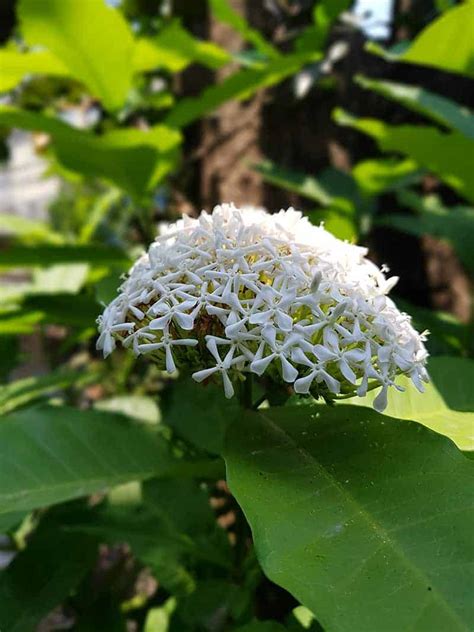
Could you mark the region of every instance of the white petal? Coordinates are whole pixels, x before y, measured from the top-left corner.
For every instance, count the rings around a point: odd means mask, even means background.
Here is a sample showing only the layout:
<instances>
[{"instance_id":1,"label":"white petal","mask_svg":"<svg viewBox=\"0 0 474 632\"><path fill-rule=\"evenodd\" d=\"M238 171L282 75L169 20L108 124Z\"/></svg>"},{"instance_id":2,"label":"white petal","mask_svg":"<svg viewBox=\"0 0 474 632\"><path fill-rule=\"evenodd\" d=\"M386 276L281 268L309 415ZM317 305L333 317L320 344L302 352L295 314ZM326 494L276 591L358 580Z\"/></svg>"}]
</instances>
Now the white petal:
<instances>
[{"instance_id":1,"label":"white petal","mask_svg":"<svg viewBox=\"0 0 474 632\"><path fill-rule=\"evenodd\" d=\"M206 369L193 373L191 377L197 382L201 382L205 380L213 374L218 370L216 366L211 368Z\"/></svg>"}]
</instances>

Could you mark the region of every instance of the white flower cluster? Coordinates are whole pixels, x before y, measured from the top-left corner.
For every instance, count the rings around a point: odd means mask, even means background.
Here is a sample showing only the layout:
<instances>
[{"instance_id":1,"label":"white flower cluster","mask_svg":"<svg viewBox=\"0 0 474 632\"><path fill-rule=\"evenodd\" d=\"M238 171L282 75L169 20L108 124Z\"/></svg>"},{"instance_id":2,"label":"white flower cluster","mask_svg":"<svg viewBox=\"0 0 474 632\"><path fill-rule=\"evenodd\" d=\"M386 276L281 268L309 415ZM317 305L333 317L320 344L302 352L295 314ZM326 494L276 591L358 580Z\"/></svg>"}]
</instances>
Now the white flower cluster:
<instances>
[{"instance_id":1,"label":"white flower cluster","mask_svg":"<svg viewBox=\"0 0 474 632\"><path fill-rule=\"evenodd\" d=\"M396 282L396 278L386 279L382 271L365 257L366 249L338 240L322 227L313 226L301 213L291 209L271 215L262 210L222 205L216 207L211 216L204 211L197 220L186 217L168 226L133 267L115 299L108 305L99 320L100 335L97 345L107 357L119 340L137 354L148 354L164 369L172 373L178 368L195 370L192 376L198 382L220 375L227 398L233 396L235 380L250 372L277 381L292 384L295 392L330 399L355 395L364 396L369 389L382 386L373 404L378 411L386 408L388 387L393 386L396 375L407 374L420 391L428 378L425 368L427 354L423 339L411 325L409 316L400 312L386 295Z\"/></svg>"}]
</instances>

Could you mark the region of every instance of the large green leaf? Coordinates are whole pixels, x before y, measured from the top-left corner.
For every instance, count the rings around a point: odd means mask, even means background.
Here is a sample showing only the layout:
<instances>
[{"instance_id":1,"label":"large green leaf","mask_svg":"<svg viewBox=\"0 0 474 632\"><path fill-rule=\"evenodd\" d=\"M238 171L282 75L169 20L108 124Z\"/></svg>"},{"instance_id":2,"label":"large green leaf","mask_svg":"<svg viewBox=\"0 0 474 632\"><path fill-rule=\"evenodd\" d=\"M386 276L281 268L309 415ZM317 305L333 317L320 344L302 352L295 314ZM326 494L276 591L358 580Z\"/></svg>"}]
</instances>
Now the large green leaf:
<instances>
[{"instance_id":1,"label":"large green leaf","mask_svg":"<svg viewBox=\"0 0 474 632\"><path fill-rule=\"evenodd\" d=\"M25 550L19 553L7 569L0 576L0 629L4 632L29 632L36 629L41 619L68 597L92 566L97 555L98 546L95 539L87 535L63 533L57 530L45 531L40 530L40 534L35 534Z\"/></svg>"},{"instance_id":2,"label":"large green leaf","mask_svg":"<svg viewBox=\"0 0 474 632\"><path fill-rule=\"evenodd\" d=\"M411 156L418 164L432 171L462 195L470 200L474 200L474 183L472 177L470 161L459 157L470 156L474 150L474 141L456 132L450 133L443 133L432 127L425 126L403 125L397 126L387 124L380 120L365 118L356 118L337 108L334 114L337 122L342 125L346 125L365 133L375 139L383 151L400 153Z\"/></svg>"},{"instance_id":3,"label":"large green leaf","mask_svg":"<svg viewBox=\"0 0 474 632\"><path fill-rule=\"evenodd\" d=\"M387 81L374 80L359 75L356 79L358 84L385 97L398 102L410 109L426 116L450 129L458 132L469 138L474 139L474 114L466 108L447 98L419 87Z\"/></svg>"},{"instance_id":4,"label":"large green leaf","mask_svg":"<svg viewBox=\"0 0 474 632\"><path fill-rule=\"evenodd\" d=\"M131 423L123 417L103 412L81 411L65 407L42 407L17 412L3 418L0 424L0 514L45 506L92 493L123 482L147 478L155 475L169 473L175 464L175 459L170 455L166 442L142 425Z\"/></svg>"},{"instance_id":5,"label":"large green leaf","mask_svg":"<svg viewBox=\"0 0 474 632\"><path fill-rule=\"evenodd\" d=\"M33 131L40 130L49 134L53 142L53 147L58 159L65 168L92 178L103 178L128 191L137 198L141 197L172 169L176 162L178 146L181 140L179 132L162 125L157 125L145 131L134 128L116 129L98 136L91 133L75 129L53 117L5 106L0 109L0 126L16 127Z\"/></svg>"},{"instance_id":6,"label":"large green leaf","mask_svg":"<svg viewBox=\"0 0 474 632\"><path fill-rule=\"evenodd\" d=\"M450 441L418 424L389 418L367 409L352 406L326 407L298 406L245 413L228 434L225 454L230 488L244 511L252 528L258 558L268 577L288 590L304 605L310 609L328 632L351 632L355 630L412 631L469 631L474 623L473 603L471 598L473 541L472 482L474 463L462 455Z\"/></svg>"},{"instance_id":7,"label":"large green leaf","mask_svg":"<svg viewBox=\"0 0 474 632\"><path fill-rule=\"evenodd\" d=\"M67 67L72 76L85 84L94 96L98 97L107 109L116 110L124 104L131 85L132 73L132 57L134 41L131 30L121 14L102 0L85 0L81 2L73 2L61 0L20 0L18 10L21 32L27 43L32 46L44 46Z\"/></svg>"},{"instance_id":8,"label":"large green leaf","mask_svg":"<svg viewBox=\"0 0 474 632\"><path fill-rule=\"evenodd\" d=\"M256 30L251 27L243 16L242 16L233 9L227 0L209 0L211 9L214 16L219 20L229 25L241 35L243 39L254 46L262 54L270 58L274 58L279 56L279 52Z\"/></svg>"},{"instance_id":9,"label":"large green leaf","mask_svg":"<svg viewBox=\"0 0 474 632\"><path fill-rule=\"evenodd\" d=\"M213 85L204 90L198 97L191 97L183 99L175 106L165 120L166 124L172 127L183 127L211 112L225 102L231 99L242 100L248 98L255 92L261 88L272 86L298 71L304 64L315 60L322 55L315 53L304 53L283 56L271 61L263 68L250 68L235 72L218 85Z\"/></svg>"},{"instance_id":10,"label":"large green leaf","mask_svg":"<svg viewBox=\"0 0 474 632\"><path fill-rule=\"evenodd\" d=\"M239 415L239 405L235 398L229 400L225 398L221 388L212 384L204 386L186 378L175 385L168 397L163 403L164 422L173 428L179 436L203 450L216 454L222 454L224 438L227 427Z\"/></svg>"},{"instance_id":11,"label":"large green leaf","mask_svg":"<svg viewBox=\"0 0 474 632\"><path fill-rule=\"evenodd\" d=\"M473 0L468 0L456 7L446 12L439 18L427 26L415 39L409 48L401 57L401 61L430 66L453 72L462 73L474 77L474 40L471 27L474 22L474 4Z\"/></svg>"},{"instance_id":12,"label":"large green leaf","mask_svg":"<svg viewBox=\"0 0 474 632\"><path fill-rule=\"evenodd\" d=\"M388 405L383 414L392 417L417 421L431 429L450 438L463 450L474 450L474 408L471 391L471 387L474 382L474 361L468 359L445 356L431 358L428 366L429 372L435 376L432 382L426 385L424 393L420 393L407 378L401 377L396 381L407 390L400 392L395 389L390 389L388 396ZM371 407L377 392L369 392L365 398L352 398L346 403Z\"/></svg>"},{"instance_id":13,"label":"large green leaf","mask_svg":"<svg viewBox=\"0 0 474 632\"><path fill-rule=\"evenodd\" d=\"M26 75L45 74L55 76L67 76L69 73L67 67L58 59L53 55L47 51L40 51L23 53L13 49L0 50L0 92L8 91L20 83Z\"/></svg>"}]
</instances>

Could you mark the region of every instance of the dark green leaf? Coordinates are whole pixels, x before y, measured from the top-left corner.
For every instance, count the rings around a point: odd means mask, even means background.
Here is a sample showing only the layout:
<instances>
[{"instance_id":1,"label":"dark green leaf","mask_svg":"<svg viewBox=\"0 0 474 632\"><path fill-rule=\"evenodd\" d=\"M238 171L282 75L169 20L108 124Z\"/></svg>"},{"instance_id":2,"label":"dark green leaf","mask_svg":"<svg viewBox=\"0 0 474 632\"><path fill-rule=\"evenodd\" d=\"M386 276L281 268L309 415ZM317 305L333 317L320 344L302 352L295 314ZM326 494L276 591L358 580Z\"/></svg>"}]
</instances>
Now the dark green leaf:
<instances>
[{"instance_id":1,"label":"dark green leaf","mask_svg":"<svg viewBox=\"0 0 474 632\"><path fill-rule=\"evenodd\" d=\"M217 454L221 454L226 430L228 426L236 417L239 413L239 407L236 399L226 399L220 387L210 384L204 386L187 379L176 384L172 391L168 402L164 402L165 406L163 413L165 423L172 427L180 436L206 451Z\"/></svg>"},{"instance_id":2,"label":"dark green leaf","mask_svg":"<svg viewBox=\"0 0 474 632\"><path fill-rule=\"evenodd\" d=\"M0 514L36 508L89 494L126 481L142 479L155 475L169 473L175 465L175 459L170 455L166 442L144 426L131 423L122 417L102 412L82 411L64 407L45 407L25 410L6 416L0 425Z\"/></svg>"},{"instance_id":3,"label":"dark green leaf","mask_svg":"<svg viewBox=\"0 0 474 632\"><path fill-rule=\"evenodd\" d=\"M474 208L458 206L447 209L436 196L428 196L423 198L409 191L401 190L398 196L399 202L408 206L416 211L416 215L400 214L392 214L381 217L376 221L380 225L389 226L419 236L429 234L450 242L469 272L474 272Z\"/></svg>"},{"instance_id":4,"label":"dark green leaf","mask_svg":"<svg viewBox=\"0 0 474 632\"><path fill-rule=\"evenodd\" d=\"M464 457L450 441L418 424L389 418L359 407L300 406L247 413L231 428L227 438L226 457L229 484L251 525L258 557L267 576L290 592L314 613L325 629L337 632L360 630L383 630L387 632L439 630L471 630L473 623L473 605L470 588L474 580L469 565L473 548L472 479L474 463Z\"/></svg>"},{"instance_id":5,"label":"dark green leaf","mask_svg":"<svg viewBox=\"0 0 474 632\"><path fill-rule=\"evenodd\" d=\"M91 178L102 178L131 193L135 198L140 198L163 178L176 163L178 146L181 140L179 132L162 125L157 125L147 130L132 128L117 129L98 135L75 129L53 117L5 106L0 108L0 126L15 127L33 131L41 130L49 134L52 138L54 150L60 163L67 169Z\"/></svg>"},{"instance_id":6,"label":"dark green leaf","mask_svg":"<svg viewBox=\"0 0 474 632\"><path fill-rule=\"evenodd\" d=\"M20 245L11 245L0 249L0 268L15 267L46 266L63 263L90 263L94 265L121 264L128 265L130 261L124 252L118 249L96 244L89 246L53 246L39 245L32 247Z\"/></svg>"},{"instance_id":7,"label":"dark green leaf","mask_svg":"<svg viewBox=\"0 0 474 632\"><path fill-rule=\"evenodd\" d=\"M40 620L69 595L91 568L97 554L97 543L95 539L83 534L69 534L56 531L43 531L33 537L24 551L20 552L0 578L0 629L4 632L25 632L35 630Z\"/></svg>"}]
</instances>

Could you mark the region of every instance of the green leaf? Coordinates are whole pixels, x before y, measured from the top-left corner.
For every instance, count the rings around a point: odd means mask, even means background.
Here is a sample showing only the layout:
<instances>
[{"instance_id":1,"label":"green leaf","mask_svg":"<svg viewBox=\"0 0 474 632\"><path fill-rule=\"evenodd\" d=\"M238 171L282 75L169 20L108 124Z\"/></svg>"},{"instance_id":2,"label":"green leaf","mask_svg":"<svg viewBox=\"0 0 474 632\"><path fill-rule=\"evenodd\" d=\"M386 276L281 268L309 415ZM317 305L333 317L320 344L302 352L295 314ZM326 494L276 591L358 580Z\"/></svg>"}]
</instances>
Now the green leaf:
<instances>
[{"instance_id":1,"label":"green leaf","mask_svg":"<svg viewBox=\"0 0 474 632\"><path fill-rule=\"evenodd\" d=\"M0 425L0 514L16 511L32 509L97 492L105 488L131 480L137 480L168 473L175 464L166 444L161 438L142 425L136 425L119 416L102 412L76 410L65 407L41 407L18 412L5 417Z\"/></svg>"},{"instance_id":2,"label":"green leaf","mask_svg":"<svg viewBox=\"0 0 474 632\"><path fill-rule=\"evenodd\" d=\"M118 129L99 135L75 129L53 117L5 106L0 108L0 125L25 129L33 131L40 130L49 134L53 141L54 150L59 161L65 168L92 178L102 178L129 192L136 198L140 198L153 187L174 167L177 157L177 149L181 139L180 133L163 125L157 125L145 131L134 128Z\"/></svg>"},{"instance_id":3,"label":"green leaf","mask_svg":"<svg viewBox=\"0 0 474 632\"><path fill-rule=\"evenodd\" d=\"M454 101L440 95L433 93L418 86L414 86L387 81L374 80L361 76L355 76L356 83L385 97L395 101L414 111L424 115L449 129L456 131L469 138L474 140L474 114L467 108L459 105Z\"/></svg>"},{"instance_id":4,"label":"green leaf","mask_svg":"<svg viewBox=\"0 0 474 632\"><path fill-rule=\"evenodd\" d=\"M164 422L175 430L180 436L203 450L216 454L222 454L224 438L227 427L239 415L239 407L236 399L226 399L220 387L210 384L204 386L188 379L178 381L171 391L169 399L164 401L163 418Z\"/></svg>"},{"instance_id":5,"label":"green leaf","mask_svg":"<svg viewBox=\"0 0 474 632\"><path fill-rule=\"evenodd\" d=\"M23 310L13 310L0 313L0 336L8 336L20 334L27 334L32 333L35 329L37 324L42 320L44 316L42 312L38 311L23 312Z\"/></svg>"},{"instance_id":6,"label":"green leaf","mask_svg":"<svg viewBox=\"0 0 474 632\"><path fill-rule=\"evenodd\" d=\"M276 621L262 621L256 620L241 627L236 628L235 632L283 632L287 629L284 626Z\"/></svg>"},{"instance_id":7,"label":"green leaf","mask_svg":"<svg viewBox=\"0 0 474 632\"><path fill-rule=\"evenodd\" d=\"M10 90L17 86L26 76L31 75L43 74L54 76L68 76L69 72L66 66L52 54L46 51L26 52L21 52L16 50L4 49L0 51L0 66L1 70L0 79L0 92L5 92Z\"/></svg>"},{"instance_id":8,"label":"green leaf","mask_svg":"<svg viewBox=\"0 0 474 632\"><path fill-rule=\"evenodd\" d=\"M180 25L178 21L173 21L162 29L155 38L146 38L142 37L137 40L134 52L133 64L136 71L149 71L162 68L173 73L183 71L190 63L199 63L211 69L216 70L231 61L231 56L228 52L211 42L201 41L195 38Z\"/></svg>"},{"instance_id":9,"label":"green leaf","mask_svg":"<svg viewBox=\"0 0 474 632\"><path fill-rule=\"evenodd\" d=\"M469 588L474 580L468 561L472 550L473 515L470 508L474 499L471 485L474 463L462 455L450 441L416 423L402 422L360 407L300 406L270 409L256 413L246 412L228 433L225 456L230 488L243 509L252 528L258 558L268 577L291 592L300 602L314 612L324 629L339 632L359 630L383 630L387 632L439 630L471 630L473 622L473 604Z\"/></svg>"},{"instance_id":10,"label":"green leaf","mask_svg":"<svg viewBox=\"0 0 474 632\"><path fill-rule=\"evenodd\" d=\"M396 126L387 124L380 120L356 118L337 108L334 113L335 120L342 125L352 127L374 138L383 151L401 153L411 156L417 163L437 174L440 178L466 198L474 201L474 186L469 160L459 160L460 156L470 156L474 148L474 142L458 133L443 133L432 127L406 125Z\"/></svg>"},{"instance_id":11,"label":"green leaf","mask_svg":"<svg viewBox=\"0 0 474 632\"><path fill-rule=\"evenodd\" d=\"M183 127L211 112L223 103L231 99L244 100L261 88L272 86L298 71L303 65L317 59L321 55L317 53L304 53L281 56L277 59L271 61L262 69L250 68L235 72L218 85L213 85L204 90L199 96L182 99L171 111L165 120L165 124L174 127Z\"/></svg>"},{"instance_id":12,"label":"green leaf","mask_svg":"<svg viewBox=\"0 0 474 632\"><path fill-rule=\"evenodd\" d=\"M469 336L468 325L460 321L451 314L419 307L397 297L395 300L398 308L408 313L412 317L415 328L420 331L428 329L431 334L428 338L426 345L431 354L455 354L464 355L469 345Z\"/></svg>"},{"instance_id":13,"label":"green leaf","mask_svg":"<svg viewBox=\"0 0 474 632\"><path fill-rule=\"evenodd\" d=\"M364 160L356 164L352 169L352 174L361 189L368 195L374 196L386 192L395 191L408 185L416 183L420 180L422 173L417 164L411 159L398 160L398 159L389 158L387 159L370 159Z\"/></svg>"},{"instance_id":14,"label":"green leaf","mask_svg":"<svg viewBox=\"0 0 474 632\"><path fill-rule=\"evenodd\" d=\"M4 632L24 632L37 629L37 624L55 607L68 597L92 566L97 555L97 543L95 539L82 534L71 534L63 533L58 530L50 531L40 529L40 533L34 535L25 550L19 553L0 577L0 629Z\"/></svg>"},{"instance_id":15,"label":"green leaf","mask_svg":"<svg viewBox=\"0 0 474 632\"><path fill-rule=\"evenodd\" d=\"M317 178L298 172L286 169L277 165L270 160L266 160L253 166L254 170L261 174L264 180L282 188L296 193L301 196L314 201L323 206L330 206L333 202L333 195L323 187Z\"/></svg>"},{"instance_id":16,"label":"green leaf","mask_svg":"<svg viewBox=\"0 0 474 632\"><path fill-rule=\"evenodd\" d=\"M405 388L405 392L400 392L395 389L390 389L388 396L388 405L383 414L400 419L406 419L416 421L454 441L461 450L474 450L474 411L472 397L470 393L474 378L474 361L461 358L438 356L430 359L428 367L430 375L434 371L436 378L425 386L425 392L420 394L408 378L401 376L396 383ZM346 402L350 404L371 407L377 393L371 392L363 398L352 398ZM454 395L449 395L452 389Z\"/></svg>"},{"instance_id":17,"label":"green leaf","mask_svg":"<svg viewBox=\"0 0 474 632\"><path fill-rule=\"evenodd\" d=\"M0 385L0 415L4 415L33 402L43 397L72 386L83 386L98 379L100 373L92 371L87 372L70 370L68 371L58 370L44 376L30 377L17 380L4 385Z\"/></svg>"},{"instance_id":18,"label":"green leaf","mask_svg":"<svg viewBox=\"0 0 474 632\"><path fill-rule=\"evenodd\" d=\"M116 248L97 244L88 246L68 245L63 246L39 245L33 247L13 244L0 250L0 268L42 266L51 266L57 264L66 264L89 263L93 265L123 264L128 265L130 261L124 252Z\"/></svg>"},{"instance_id":19,"label":"green leaf","mask_svg":"<svg viewBox=\"0 0 474 632\"><path fill-rule=\"evenodd\" d=\"M430 378L432 382L444 401L446 406L453 410L468 412L474 412L474 391L471 387L474 382L474 360L466 358L459 358L446 356L430 358L429 367Z\"/></svg>"},{"instance_id":20,"label":"green leaf","mask_svg":"<svg viewBox=\"0 0 474 632\"><path fill-rule=\"evenodd\" d=\"M102 0L88 0L84 2L65 2L61 0L43 0L40 4L35 0L19 0L18 14L22 36L30 46L44 46L67 67L71 76L85 84L94 96L100 99L106 109L117 110L124 104L131 85L132 75L132 57L134 42L132 33L127 23L118 11L110 7Z\"/></svg>"},{"instance_id":21,"label":"green leaf","mask_svg":"<svg viewBox=\"0 0 474 632\"><path fill-rule=\"evenodd\" d=\"M232 8L227 0L209 0L211 11L216 19L229 25L246 41L251 44L261 53L265 56L272 58L279 57L279 52L256 30L251 27L243 16L238 13Z\"/></svg>"},{"instance_id":22,"label":"green leaf","mask_svg":"<svg viewBox=\"0 0 474 632\"><path fill-rule=\"evenodd\" d=\"M16 215L2 214L2 223L1 227L3 232L16 237L21 238L22 242L45 243L60 245L65 241L63 236L59 233L55 232L48 223Z\"/></svg>"},{"instance_id":23,"label":"green leaf","mask_svg":"<svg viewBox=\"0 0 474 632\"><path fill-rule=\"evenodd\" d=\"M400 61L435 67L447 71L465 74L474 78L474 39L469 25L474 24L474 4L473 0L467 0L444 14L425 28L415 39L406 52L401 56Z\"/></svg>"},{"instance_id":24,"label":"green leaf","mask_svg":"<svg viewBox=\"0 0 474 632\"><path fill-rule=\"evenodd\" d=\"M423 198L410 191L402 190L398 196L398 201L416 211L416 215L399 214L395 213L377 218L377 224L392 227L419 236L429 234L450 242L463 263L469 271L474 272L474 208L459 206L448 208L443 205L437 196L427 196Z\"/></svg>"}]
</instances>

